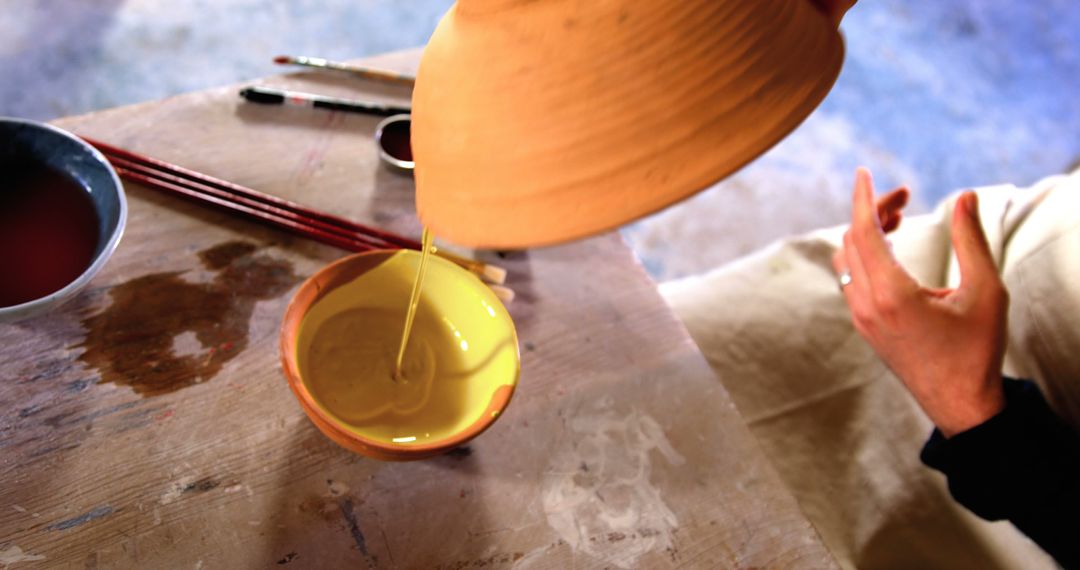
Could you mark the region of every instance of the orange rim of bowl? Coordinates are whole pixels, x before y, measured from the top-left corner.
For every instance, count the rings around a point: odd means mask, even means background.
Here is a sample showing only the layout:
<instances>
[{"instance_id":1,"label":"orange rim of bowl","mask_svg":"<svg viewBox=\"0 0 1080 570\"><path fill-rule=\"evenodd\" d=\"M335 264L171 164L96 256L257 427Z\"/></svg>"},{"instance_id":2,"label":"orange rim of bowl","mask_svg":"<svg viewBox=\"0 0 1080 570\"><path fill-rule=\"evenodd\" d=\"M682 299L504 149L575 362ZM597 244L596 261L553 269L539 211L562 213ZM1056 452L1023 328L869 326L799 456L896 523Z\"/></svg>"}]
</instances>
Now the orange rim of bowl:
<instances>
[{"instance_id":1,"label":"orange rim of bowl","mask_svg":"<svg viewBox=\"0 0 1080 570\"><path fill-rule=\"evenodd\" d=\"M287 306L280 330L279 347L282 368L290 387L305 413L321 432L336 443L352 451L378 459L393 460L421 459L434 456L459 446L476 437L492 425L507 407L519 381L521 367L518 337L512 322L510 329L515 349L515 369L512 381L497 388L481 415L470 425L453 436L418 445L401 445L389 444L365 437L343 427L343 423L322 408L303 382L296 353L299 329L308 311L330 292L360 276L401 250L378 249L354 254L338 260L321 269L303 282ZM433 256L434 263L452 263Z\"/></svg>"}]
</instances>

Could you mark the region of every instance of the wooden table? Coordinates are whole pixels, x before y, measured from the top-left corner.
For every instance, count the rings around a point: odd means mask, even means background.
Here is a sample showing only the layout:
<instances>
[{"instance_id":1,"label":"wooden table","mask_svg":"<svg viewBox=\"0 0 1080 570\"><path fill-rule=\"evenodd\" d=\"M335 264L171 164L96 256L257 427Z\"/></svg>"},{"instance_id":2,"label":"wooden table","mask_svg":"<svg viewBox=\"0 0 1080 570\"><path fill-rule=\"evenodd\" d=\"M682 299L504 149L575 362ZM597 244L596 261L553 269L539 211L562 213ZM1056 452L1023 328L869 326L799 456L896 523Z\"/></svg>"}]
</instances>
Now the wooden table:
<instances>
[{"instance_id":1,"label":"wooden table","mask_svg":"<svg viewBox=\"0 0 1080 570\"><path fill-rule=\"evenodd\" d=\"M501 420L467 447L433 460L396 464L370 460L341 449L320 434L303 414L280 372L276 336L283 310L300 280L344 253L127 183L130 212L126 234L107 267L78 299L54 314L0 327L0 562L20 567L151 568L395 568L834 567L834 561L760 451L708 365L621 238L614 233L566 246L530 251L501 260L518 295L510 307L522 342L523 374L516 396ZM417 235L411 180L380 166L372 140L376 117L242 103L232 86L55 121L69 130L398 232ZM332 94L407 102L408 92L338 76L308 72L267 79L267 83ZM371 58L370 64L402 71L415 70L417 50Z\"/></svg>"}]
</instances>

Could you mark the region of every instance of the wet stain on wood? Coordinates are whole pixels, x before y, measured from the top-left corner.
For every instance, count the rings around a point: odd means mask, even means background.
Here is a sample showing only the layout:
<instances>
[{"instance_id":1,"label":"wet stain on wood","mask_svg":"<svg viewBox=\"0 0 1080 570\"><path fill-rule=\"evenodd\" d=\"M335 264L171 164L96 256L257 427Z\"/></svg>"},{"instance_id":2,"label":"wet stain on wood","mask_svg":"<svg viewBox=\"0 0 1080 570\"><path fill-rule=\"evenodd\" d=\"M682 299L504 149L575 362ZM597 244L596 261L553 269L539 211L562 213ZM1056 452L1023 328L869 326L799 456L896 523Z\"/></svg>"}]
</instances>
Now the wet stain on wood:
<instances>
[{"instance_id":1,"label":"wet stain on wood","mask_svg":"<svg viewBox=\"0 0 1080 570\"><path fill-rule=\"evenodd\" d=\"M181 271L145 275L112 288L109 293L112 302L105 310L84 320L83 324L88 333L80 347L86 348L79 359L100 373L102 381L128 386L144 397L162 395L209 380L219 373L223 365L247 348L249 323L257 301L273 299L285 293L300 280L290 263L259 252L258 245L241 241L229 241L200 252L199 257L203 266L216 274L210 282L196 283L185 280ZM188 338L189 346L179 355L176 345L178 338Z\"/></svg>"}]
</instances>

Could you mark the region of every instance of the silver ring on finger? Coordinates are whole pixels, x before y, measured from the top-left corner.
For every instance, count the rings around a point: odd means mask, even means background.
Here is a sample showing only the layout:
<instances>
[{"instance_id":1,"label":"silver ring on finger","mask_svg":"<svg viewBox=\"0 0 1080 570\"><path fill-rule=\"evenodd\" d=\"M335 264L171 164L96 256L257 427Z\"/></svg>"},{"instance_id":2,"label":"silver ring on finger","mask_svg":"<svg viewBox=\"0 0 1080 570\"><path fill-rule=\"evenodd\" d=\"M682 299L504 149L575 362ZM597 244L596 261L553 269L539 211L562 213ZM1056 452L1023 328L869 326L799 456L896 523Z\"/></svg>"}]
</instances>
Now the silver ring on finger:
<instances>
[{"instance_id":1,"label":"silver ring on finger","mask_svg":"<svg viewBox=\"0 0 1080 570\"><path fill-rule=\"evenodd\" d=\"M852 279L850 271L845 271L838 276L839 289L843 290L847 286L852 283Z\"/></svg>"}]
</instances>

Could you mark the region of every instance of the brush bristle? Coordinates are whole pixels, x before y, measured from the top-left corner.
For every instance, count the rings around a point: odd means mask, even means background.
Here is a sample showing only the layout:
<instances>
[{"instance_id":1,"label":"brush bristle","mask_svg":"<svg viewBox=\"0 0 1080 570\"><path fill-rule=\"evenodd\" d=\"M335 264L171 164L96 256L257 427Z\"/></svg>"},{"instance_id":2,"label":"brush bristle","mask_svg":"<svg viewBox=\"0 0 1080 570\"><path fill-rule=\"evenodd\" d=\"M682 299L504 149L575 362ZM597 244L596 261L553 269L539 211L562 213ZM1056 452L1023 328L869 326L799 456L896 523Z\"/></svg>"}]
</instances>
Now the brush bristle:
<instances>
[{"instance_id":1,"label":"brush bristle","mask_svg":"<svg viewBox=\"0 0 1080 570\"><path fill-rule=\"evenodd\" d=\"M487 264L483 267L482 274L483 277L493 283L500 285L505 283L507 275L507 270L498 266Z\"/></svg>"},{"instance_id":2,"label":"brush bristle","mask_svg":"<svg viewBox=\"0 0 1080 570\"><path fill-rule=\"evenodd\" d=\"M489 287L499 300L504 304L509 304L515 299L515 292L510 288L498 285L489 285Z\"/></svg>"},{"instance_id":3,"label":"brush bristle","mask_svg":"<svg viewBox=\"0 0 1080 570\"><path fill-rule=\"evenodd\" d=\"M291 62L291 58L289 56L281 55L282 56L277 56L273 59L274 63L279 64L287 64Z\"/></svg>"}]
</instances>

